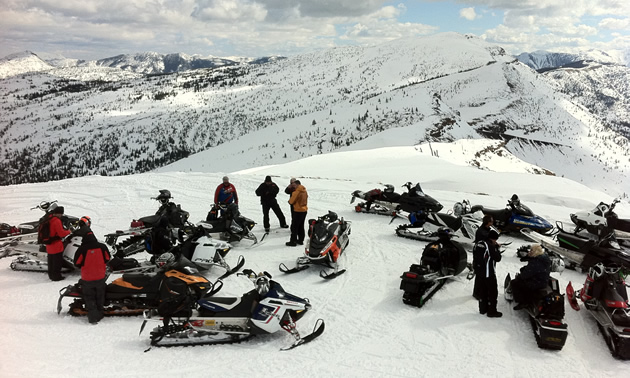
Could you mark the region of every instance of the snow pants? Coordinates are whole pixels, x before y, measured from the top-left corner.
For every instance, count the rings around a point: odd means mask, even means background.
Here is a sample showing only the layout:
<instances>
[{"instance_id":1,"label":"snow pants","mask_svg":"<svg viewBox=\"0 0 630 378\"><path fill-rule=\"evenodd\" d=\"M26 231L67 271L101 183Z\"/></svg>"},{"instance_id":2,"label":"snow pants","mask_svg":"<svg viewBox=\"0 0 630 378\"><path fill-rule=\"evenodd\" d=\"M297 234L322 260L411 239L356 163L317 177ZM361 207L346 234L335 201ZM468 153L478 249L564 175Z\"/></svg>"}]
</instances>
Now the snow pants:
<instances>
[{"instance_id":1,"label":"snow pants","mask_svg":"<svg viewBox=\"0 0 630 378\"><path fill-rule=\"evenodd\" d=\"M270 225L269 212L271 208L279 221L281 226L287 225L285 217L278 204L276 200L272 203L262 203L263 219L263 225L265 229L269 229Z\"/></svg>"},{"instance_id":2,"label":"snow pants","mask_svg":"<svg viewBox=\"0 0 630 378\"><path fill-rule=\"evenodd\" d=\"M294 211L292 214L291 230L291 234L290 241L295 242L301 244L304 242L305 236L305 231L304 224L307 216L307 212L300 212Z\"/></svg>"},{"instance_id":3,"label":"snow pants","mask_svg":"<svg viewBox=\"0 0 630 378\"><path fill-rule=\"evenodd\" d=\"M63 252L59 252L61 253L50 254L50 252L47 256L48 270L48 275L51 281L58 281L63 279L61 272L64 262L63 257Z\"/></svg>"},{"instance_id":4,"label":"snow pants","mask_svg":"<svg viewBox=\"0 0 630 378\"><path fill-rule=\"evenodd\" d=\"M476 282L477 293L479 296L479 312L483 314L496 312L497 308L498 288L496 276L495 274L490 275L490 277L485 277L485 271L480 274L478 273L475 275L480 278Z\"/></svg>"},{"instance_id":5,"label":"snow pants","mask_svg":"<svg viewBox=\"0 0 630 378\"><path fill-rule=\"evenodd\" d=\"M89 281L80 280L79 282L82 287L83 300L84 300L88 314L88 321L91 323L96 323L104 317L104 308L106 285L106 278L101 280Z\"/></svg>"}]
</instances>

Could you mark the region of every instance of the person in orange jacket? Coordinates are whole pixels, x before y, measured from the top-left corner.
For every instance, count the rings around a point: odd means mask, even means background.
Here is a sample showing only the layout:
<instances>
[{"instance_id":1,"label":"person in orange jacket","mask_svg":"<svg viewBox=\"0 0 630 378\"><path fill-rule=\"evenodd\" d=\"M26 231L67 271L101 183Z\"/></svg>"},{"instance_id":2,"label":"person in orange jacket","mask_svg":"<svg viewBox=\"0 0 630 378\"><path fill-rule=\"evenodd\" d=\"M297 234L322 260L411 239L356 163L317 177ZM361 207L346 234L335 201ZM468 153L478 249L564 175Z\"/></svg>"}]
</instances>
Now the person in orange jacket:
<instances>
[{"instance_id":1,"label":"person in orange jacket","mask_svg":"<svg viewBox=\"0 0 630 378\"><path fill-rule=\"evenodd\" d=\"M308 208L307 204L308 200L308 196L306 188L302 185L300 181L296 180L295 182L296 186L289 200L289 204L293 207L291 226L291 234L290 241L285 244L289 246L303 245L305 236L305 230L304 225Z\"/></svg>"},{"instance_id":2,"label":"person in orange jacket","mask_svg":"<svg viewBox=\"0 0 630 378\"><path fill-rule=\"evenodd\" d=\"M46 244L46 250L48 254L47 258L48 266L48 275L51 281L59 281L64 279L61 273L64 260L63 261L64 244L63 239L71 233L71 231L64 228L61 219L60 219L64 213L64 206L58 206L49 214L47 219L49 230L49 240Z\"/></svg>"},{"instance_id":3,"label":"person in orange jacket","mask_svg":"<svg viewBox=\"0 0 630 378\"><path fill-rule=\"evenodd\" d=\"M81 268L81 279L80 281L83 297L88 314L87 314L89 323L94 324L98 323L104 316L104 307L107 275L106 268L106 264L111 258L109 251L106 245L99 242L89 227L91 223L89 217L83 217L82 220L85 218L87 226L86 233L83 237L81 246L77 250L74 257L74 265Z\"/></svg>"}]
</instances>

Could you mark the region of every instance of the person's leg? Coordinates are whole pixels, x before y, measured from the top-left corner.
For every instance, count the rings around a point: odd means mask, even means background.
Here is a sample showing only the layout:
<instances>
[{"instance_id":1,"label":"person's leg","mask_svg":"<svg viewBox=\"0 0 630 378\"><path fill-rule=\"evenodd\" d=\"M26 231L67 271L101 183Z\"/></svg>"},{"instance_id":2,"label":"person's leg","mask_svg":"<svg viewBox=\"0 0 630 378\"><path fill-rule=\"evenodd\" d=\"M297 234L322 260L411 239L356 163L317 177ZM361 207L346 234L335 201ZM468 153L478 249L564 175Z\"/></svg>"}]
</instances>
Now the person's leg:
<instances>
[{"instance_id":1,"label":"person's leg","mask_svg":"<svg viewBox=\"0 0 630 378\"><path fill-rule=\"evenodd\" d=\"M265 229L265 231L269 232L270 225L269 212L270 208L269 204L265 203L262 204L263 218L263 225Z\"/></svg>"},{"instance_id":2,"label":"person's leg","mask_svg":"<svg viewBox=\"0 0 630 378\"><path fill-rule=\"evenodd\" d=\"M280 208L280 207L276 201L271 207L279 221L280 225L283 228L287 228L284 226L287 226L286 220L284 215Z\"/></svg>"},{"instance_id":3,"label":"person's leg","mask_svg":"<svg viewBox=\"0 0 630 378\"><path fill-rule=\"evenodd\" d=\"M297 237L296 241L299 245L304 243L305 235L305 227L304 225L307 214L307 212L302 212L300 213L295 213L298 218L298 223L296 227L296 237Z\"/></svg>"}]
</instances>

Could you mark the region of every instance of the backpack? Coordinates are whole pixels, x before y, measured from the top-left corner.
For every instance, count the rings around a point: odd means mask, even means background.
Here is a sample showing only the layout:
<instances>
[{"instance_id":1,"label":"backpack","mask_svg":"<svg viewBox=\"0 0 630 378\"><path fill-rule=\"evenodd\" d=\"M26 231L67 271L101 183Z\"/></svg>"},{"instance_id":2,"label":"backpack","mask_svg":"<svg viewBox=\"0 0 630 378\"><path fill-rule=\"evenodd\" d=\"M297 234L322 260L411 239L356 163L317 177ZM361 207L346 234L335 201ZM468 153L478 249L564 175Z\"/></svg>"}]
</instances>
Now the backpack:
<instances>
[{"instance_id":1,"label":"backpack","mask_svg":"<svg viewBox=\"0 0 630 378\"><path fill-rule=\"evenodd\" d=\"M46 245L50 244L58 238L51 238L50 233L50 222L52 215L47 215L40 220L38 228L38 236L37 243Z\"/></svg>"}]
</instances>

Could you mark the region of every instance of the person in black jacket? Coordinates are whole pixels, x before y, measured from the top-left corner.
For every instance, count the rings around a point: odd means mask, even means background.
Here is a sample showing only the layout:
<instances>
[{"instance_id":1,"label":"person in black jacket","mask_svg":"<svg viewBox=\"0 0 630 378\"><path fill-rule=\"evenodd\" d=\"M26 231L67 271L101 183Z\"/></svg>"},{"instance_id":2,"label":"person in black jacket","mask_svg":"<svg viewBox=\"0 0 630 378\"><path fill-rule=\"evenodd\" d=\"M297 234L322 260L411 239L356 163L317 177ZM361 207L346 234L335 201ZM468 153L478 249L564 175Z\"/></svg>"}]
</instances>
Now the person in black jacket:
<instances>
[{"instance_id":1,"label":"person in black jacket","mask_svg":"<svg viewBox=\"0 0 630 378\"><path fill-rule=\"evenodd\" d=\"M487 239L488 234L492 228L493 222L493 217L490 215L485 215L482 220L482 224L477 230L475 235L475 239L473 245L480 241ZM479 288L482 285L478 282L483 278L476 274L475 279L473 293L473 297L478 300L480 299Z\"/></svg>"},{"instance_id":2,"label":"person in black jacket","mask_svg":"<svg viewBox=\"0 0 630 378\"><path fill-rule=\"evenodd\" d=\"M85 234L82 239L82 244L77 250L74 257L74 265L81 268L81 279L79 282L81 286L89 323L95 324L103 318L107 275L106 270L106 264L110 259L109 251L106 245L98 241L89 227L89 226L84 227Z\"/></svg>"},{"instance_id":3,"label":"person in black jacket","mask_svg":"<svg viewBox=\"0 0 630 378\"><path fill-rule=\"evenodd\" d=\"M158 223L150 232L150 236L148 252L152 254L153 256L151 260L153 262L157 256L169 251L173 247L175 240L172 231L172 229L169 224L169 220L167 216L163 216L159 218Z\"/></svg>"},{"instance_id":4,"label":"person in black jacket","mask_svg":"<svg viewBox=\"0 0 630 378\"><path fill-rule=\"evenodd\" d=\"M547 254L545 254L542 246L538 244L533 244L526 257L522 259L529 263L520 269L520 273L511 282L511 286L514 299L518 304L514 309L519 310L523 308L534 299L535 292L547 287L551 270L551 262Z\"/></svg>"},{"instance_id":5,"label":"person in black jacket","mask_svg":"<svg viewBox=\"0 0 630 378\"><path fill-rule=\"evenodd\" d=\"M501 317L502 313L497 311L497 303L498 291L495 267L495 264L501 260L501 256L499 248L501 246L497 242L499 235L497 229L491 228L486 239L478 241L475 245L473 251L473 266L477 277L480 277L476 281L479 298L479 314L485 314L489 317Z\"/></svg>"},{"instance_id":6,"label":"person in black jacket","mask_svg":"<svg viewBox=\"0 0 630 378\"><path fill-rule=\"evenodd\" d=\"M260 197L263 213L263 224L266 232L269 232L270 228L269 209L273 210L280 223L280 227L285 228L289 227L286 222L286 219L279 206L276 197L279 192L279 188L272 180L270 176L266 176L265 180L255 191L256 195Z\"/></svg>"}]
</instances>

